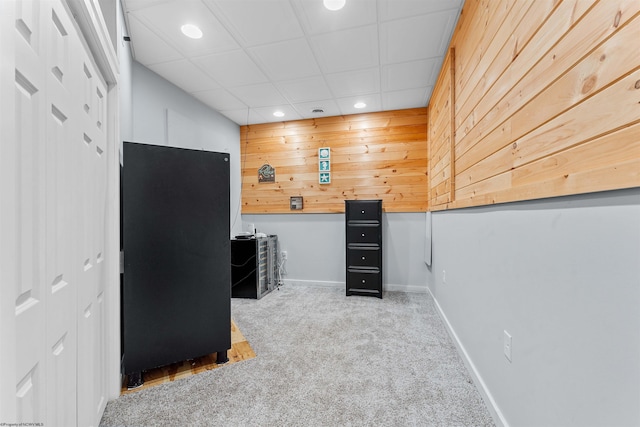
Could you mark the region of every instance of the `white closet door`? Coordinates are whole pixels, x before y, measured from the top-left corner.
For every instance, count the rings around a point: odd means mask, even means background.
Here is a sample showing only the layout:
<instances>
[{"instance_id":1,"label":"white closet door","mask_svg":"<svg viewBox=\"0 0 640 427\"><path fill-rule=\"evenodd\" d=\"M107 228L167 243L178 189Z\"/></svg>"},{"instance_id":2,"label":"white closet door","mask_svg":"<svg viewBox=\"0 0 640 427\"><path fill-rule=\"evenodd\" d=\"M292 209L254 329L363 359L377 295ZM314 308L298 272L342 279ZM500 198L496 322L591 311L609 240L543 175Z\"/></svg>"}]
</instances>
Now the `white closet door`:
<instances>
[{"instance_id":1,"label":"white closet door","mask_svg":"<svg viewBox=\"0 0 640 427\"><path fill-rule=\"evenodd\" d=\"M45 33L47 84L47 104L45 149L46 163L46 282L49 286L46 303L47 371L47 425L76 425L76 402L78 390L76 386L77 337L75 314L77 310L76 296L80 279L74 271L74 251L76 236L74 225L76 220L74 183L77 179L73 159L74 146L78 144L76 117L79 113L78 100L73 89L77 83L72 54L82 48L67 13L60 3L45 2L42 27Z\"/></svg>"},{"instance_id":2,"label":"white closet door","mask_svg":"<svg viewBox=\"0 0 640 427\"><path fill-rule=\"evenodd\" d=\"M79 57L80 74L78 79L82 109L81 119L79 125L82 142L74 155L77 159L75 163L78 176L76 193L80 196L77 205L80 215L76 224L79 237L77 248L79 258L82 262L78 271L82 285L78 293L78 387L83 390L78 396L78 416L80 425L86 425L101 414L106 403L104 367L105 363L105 332L104 284L105 224L107 171L106 154L106 86L88 55L84 53Z\"/></svg>"},{"instance_id":3,"label":"white closet door","mask_svg":"<svg viewBox=\"0 0 640 427\"><path fill-rule=\"evenodd\" d=\"M8 142L17 140L16 125L17 88L14 35L16 31L15 22L15 7L13 3L0 1L0 136L0 274L0 283L0 366L6 367L0 370L0 417L4 420L14 420L16 416L15 382L16 354L15 348L16 318L16 295L19 278L18 257L15 253L19 240L17 205L19 201L16 178L19 167L15 161L18 157L18 144Z\"/></svg>"},{"instance_id":4,"label":"white closet door","mask_svg":"<svg viewBox=\"0 0 640 427\"><path fill-rule=\"evenodd\" d=\"M107 88L64 2L60 0L0 0L2 65L0 76L3 138L0 153L0 221L0 321L0 361L5 372L0 378L0 422L41 423L54 426L97 425L106 403L106 330L104 300L106 273L104 269L107 197L107 139L106 134Z\"/></svg>"},{"instance_id":5,"label":"white closet door","mask_svg":"<svg viewBox=\"0 0 640 427\"><path fill-rule=\"evenodd\" d=\"M15 303L15 343L3 343L3 348L15 350L15 417L22 422L46 422L45 390L47 355L46 325L45 321L47 296L53 284L45 272L46 258L46 172L46 144L47 116L52 114L51 106L47 112L46 79L46 50L43 32L47 25L41 21L45 15L41 3L33 1L15 2L14 34L15 60L15 90L13 98L15 105L14 140L1 141L12 145L12 159L3 159L3 163L14 163L13 174L10 178L16 190L3 209L14 208L13 225L4 231L11 235L9 241L13 248L12 254L13 266L9 260L8 268L14 269L10 283L2 283L1 286L12 286L15 291L11 298Z\"/></svg>"}]
</instances>

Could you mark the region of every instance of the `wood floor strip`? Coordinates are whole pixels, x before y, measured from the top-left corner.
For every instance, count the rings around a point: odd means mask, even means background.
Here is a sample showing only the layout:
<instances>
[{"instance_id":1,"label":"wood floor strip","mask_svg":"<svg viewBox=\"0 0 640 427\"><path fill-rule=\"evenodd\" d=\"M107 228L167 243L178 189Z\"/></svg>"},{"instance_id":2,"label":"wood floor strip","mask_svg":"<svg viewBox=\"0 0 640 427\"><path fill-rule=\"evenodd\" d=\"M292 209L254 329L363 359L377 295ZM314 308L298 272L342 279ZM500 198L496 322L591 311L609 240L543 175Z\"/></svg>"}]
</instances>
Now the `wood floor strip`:
<instances>
[{"instance_id":1,"label":"wood floor strip","mask_svg":"<svg viewBox=\"0 0 640 427\"><path fill-rule=\"evenodd\" d=\"M257 356L246 339L232 320L231 322L231 348L227 353L229 361L221 366L216 363L216 353L204 356L188 361L184 361L146 371L143 373L144 383L142 386L131 390L127 389L127 377L125 376L121 389L121 394L126 394L142 390L165 383L184 378L229 364L251 359Z\"/></svg>"}]
</instances>

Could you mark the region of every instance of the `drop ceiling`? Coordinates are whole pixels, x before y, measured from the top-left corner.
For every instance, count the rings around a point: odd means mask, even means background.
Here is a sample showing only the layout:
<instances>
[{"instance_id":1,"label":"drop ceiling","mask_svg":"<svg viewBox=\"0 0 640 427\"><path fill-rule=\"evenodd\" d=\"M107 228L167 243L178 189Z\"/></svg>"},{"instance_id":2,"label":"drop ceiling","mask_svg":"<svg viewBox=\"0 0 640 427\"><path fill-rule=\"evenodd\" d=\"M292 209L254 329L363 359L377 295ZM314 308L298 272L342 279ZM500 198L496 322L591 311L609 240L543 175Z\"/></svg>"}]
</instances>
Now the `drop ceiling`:
<instances>
[{"instance_id":1,"label":"drop ceiling","mask_svg":"<svg viewBox=\"0 0 640 427\"><path fill-rule=\"evenodd\" d=\"M427 105L464 0L347 0L343 9L334 12L325 9L321 0L124 0L123 5L135 60L240 125L420 107ZM179 28L188 22L202 29L203 37L196 40L184 36ZM367 106L359 110L353 106L357 102L365 102ZM275 110L283 112L284 117L273 116Z\"/></svg>"}]
</instances>

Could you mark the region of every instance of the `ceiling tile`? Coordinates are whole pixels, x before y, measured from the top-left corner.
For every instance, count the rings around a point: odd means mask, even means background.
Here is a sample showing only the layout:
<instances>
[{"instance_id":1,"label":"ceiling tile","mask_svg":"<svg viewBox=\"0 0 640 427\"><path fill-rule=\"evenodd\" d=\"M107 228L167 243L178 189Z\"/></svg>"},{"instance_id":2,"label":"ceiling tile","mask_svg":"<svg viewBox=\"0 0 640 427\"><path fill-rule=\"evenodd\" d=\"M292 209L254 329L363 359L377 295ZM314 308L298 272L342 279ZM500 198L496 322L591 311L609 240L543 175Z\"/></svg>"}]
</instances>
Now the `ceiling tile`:
<instances>
[{"instance_id":1,"label":"ceiling tile","mask_svg":"<svg viewBox=\"0 0 640 427\"><path fill-rule=\"evenodd\" d=\"M270 83L263 83L261 84L236 87L229 89L230 92L246 104L255 107L260 107L278 105L288 103L280 94L274 85Z\"/></svg>"},{"instance_id":2,"label":"ceiling tile","mask_svg":"<svg viewBox=\"0 0 640 427\"><path fill-rule=\"evenodd\" d=\"M431 58L431 59L415 61L384 66L382 70L382 91L389 91L404 90L406 89L424 87L430 84L434 78L434 73L436 66L440 64L439 58Z\"/></svg>"},{"instance_id":3,"label":"ceiling tile","mask_svg":"<svg viewBox=\"0 0 640 427\"><path fill-rule=\"evenodd\" d=\"M239 48L237 44L233 38L220 23L210 10L200 1L188 1L175 0L170 2L161 3L135 11L129 13L146 24L166 41L186 56L197 56ZM199 39L192 39L181 33L181 26L188 23L197 25L203 32L203 37Z\"/></svg>"},{"instance_id":4,"label":"ceiling tile","mask_svg":"<svg viewBox=\"0 0 640 427\"><path fill-rule=\"evenodd\" d=\"M254 124L266 122L265 118L256 112L245 108L244 109L224 110L219 112L231 120L240 125Z\"/></svg>"},{"instance_id":5,"label":"ceiling tile","mask_svg":"<svg viewBox=\"0 0 640 427\"><path fill-rule=\"evenodd\" d=\"M129 35L132 41L134 54L135 59L142 64L147 66L154 63L169 61L184 58L178 51L165 42L157 35L141 22L133 16L129 16Z\"/></svg>"},{"instance_id":6,"label":"ceiling tile","mask_svg":"<svg viewBox=\"0 0 640 427\"><path fill-rule=\"evenodd\" d=\"M423 105L424 106L428 106L433 90L433 86L429 86L428 88L427 86L426 93L424 94L424 98L422 103Z\"/></svg>"},{"instance_id":7,"label":"ceiling tile","mask_svg":"<svg viewBox=\"0 0 640 427\"><path fill-rule=\"evenodd\" d=\"M337 99L337 102L343 115L355 114L378 111L382 111L382 107L380 98L380 94L371 94L369 95L364 95ZM364 102L367 104L365 108L359 109L355 108L354 105L357 102Z\"/></svg>"},{"instance_id":8,"label":"ceiling tile","mask_svg":"<svg viewBox=\"0 0 640 427\"><path fill-rule=\"evenodd\" d=\"M382 109L389 110L425 107L427 105L425 101L427 91L431 88L412 88L412 89L388 92L382 93Z\"/></svg>"},{"instance_id":9,"label":"ceiling tile","mask_svg":"<svg viewBox=\"0 0 640 427\"><path fill-rule=\"evenodd\" d=\"M193 92L192 95L211 107L219 111L224 110L242 109L247 110L247 106L241 101L226 90L222 88L205 91Z\"/></svg>"},{"instance_id":10,"label":"ceiling tile","mask_svg":"<svg viewBox=\"0 0 640 427\"><path fill-rule=\"evenodd\" d=\"M379 62L377 26L369 26L329 33L312 37L311 42L323 72L328 73L333 73L377 66Z\"/></svg>"},{"instance_id":11,"label":"ceiling tile","mask_svg":"<svg viewBox=\"0 0 640 427\"><path fill-rule=\"evenodd\" d=\"M288 104L284 104L276 106L254 108L251 110L257 113L264 118L265 122L279 122L295 120L299 120L302 118L292 106ZM272 114L276 111L282 111L285 115L282 117L277 117Z\"/></svg>"},{"instance_id":12,"label":"ceiling tile","mask_svg":"<svg viewBox=\"0 0 640 427\"><path fill-rule=\"evenodd\" d=\"M254 57L265 72L272 81L277 81L312 76L320 74L320 70L305 38L301 38L283 42L255 47L248 50Z\"/></svg>"},{"instance_id":13,"label":"ceiling tile","mask_svg":"<svg viewBox=\"0 0 640 427\"><path fill-rule=\"evenodd\" d=\"M378 0L380 20L383 22L400 18L404 18L431 13L454 9L456 11L460 9L464 0Z\"/></svg>"},{"instance_id":14,"label":"ceiling tile","mask_svg":"<svg viewBox=\"0 0 640 427\"><path fill-rule=\"evenodd\" d=\"M226 52L193 59L203 70L217 81L221 85L225 87L231 87L266 82L268 79L245 52L240 50L230 52Z\"/></svg>"},{"instance_id":15,"label":"ceiling tile","mask_svg":"<svg viewBox=\"0 0 640 427\"><path fill-rule=\"evenodd\" d=\"M424 15L383 23L380 30L381 54L381 63L386 64L430 58L444 55L446 47L450 39L457 14L454 10L428 15Z\"/></svg>"},{"instance_id":16,"label":"ceiling tile","mask_svg":"<svg viewBox=\"0 0 640 427\"><path fill-rule=\"evenodd\" d=\"M380 76L379 67L366 69L325 75L328 84L334 96L338 98L371 93L380 92Z\"/></svg>"},{"instance_id":17,"label":"ceiling tile","mask_svg":"<svg viewBox=\"0 0 640 427\"><path fill-rule=\"evenodd\" d=\"M326 99L326 100L298 103L293 104L296 109L302 118L310 118L321 117L336 116L341 114L340 108L336 102L332 99ZM315 113L311 111L319 108L323 110L323 113Z\"/></svg>"},{"instance_id":18,"label":"ceiling tile","mask_svg":"<svg viewBox=\"0 0 640 427\"><path fill-rule=\"evenodd\" d=\"M170 81L187 92L212 89L219 87L217 83L198 68L194 64L187 60L182 60L162 63L148 66L148 68Z\"/></svg>"},{"instance_id":19,"label":"ceiling tile","mask_svg":"<svg viewBox=\"0 0 640 427\"><path fill-rule=\"evenodd\" d=\"M138 10L143 8L157 5L161 3L166 3L174 0L123 0L123 4L126 10L131 11Z\"/></svg>"},{"instance_id":20,"label":"ceiling tile","mask_svg":"<svg viewBox=\"0 0 640 427\"><path fill-rule=\"evenodd\" d=\"M322 75L307 78L292 80L277 83L277 86L288 100L293 103L311 101L315 99L327 99L333 97Z\"/></svg>"},{"instance_id":21,"label":"ceiling tile","mask_svg":"<svg viewBox=\"0 0 640 427\"><path fill-rule=\"evenodd\" d=\"M296 16L289 2L279 1L249 0L240 1L220 0L206 0L211 7L220 11L221 17L235 35L245 47L270 43L305 36L299 24Z\"/></svg>"},{"instance_id":22,"label":"ceiling tile","mask_svg":"<svg viewBox=\"0 0 640 427\"><path fill-rule=\"evenodd\" d=\"M300 20L308 35L314 35L373 24L377 23L377 17L376 2L369 0L348 0L343 8L338 11L331 11L325 8L321 1L295 0L294 5L299 12Z\"/></svg>"}]
</instances>

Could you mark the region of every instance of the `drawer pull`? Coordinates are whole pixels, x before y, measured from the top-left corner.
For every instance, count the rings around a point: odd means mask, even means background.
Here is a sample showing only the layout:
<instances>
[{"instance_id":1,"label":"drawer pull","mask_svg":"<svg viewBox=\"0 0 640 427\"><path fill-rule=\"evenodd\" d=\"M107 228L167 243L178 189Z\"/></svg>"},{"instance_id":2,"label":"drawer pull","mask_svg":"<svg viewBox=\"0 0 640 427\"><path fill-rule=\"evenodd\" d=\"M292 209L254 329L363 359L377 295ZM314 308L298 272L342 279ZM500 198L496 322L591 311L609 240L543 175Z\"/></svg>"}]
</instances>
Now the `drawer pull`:
<instances>
[{"instance_id":1,"label":"drawer pull","mask_svg":"<svg viewBox=\"0 0 640 427\"><path fill-rule=\"evenodd\" d=\"M365 260L367 258L364 256L362 256L362 260Z\"/></svg>"},{"instance_id":2,"label":"drawer pull","mask_svg":"<svg viewBox=\"0 0 640 427\"><path fill-rule=\"evenodd\" d=\"M361 213L364 214L365 214L365 210L362 210Z\"/></svg>"},{"instance_id":3,"label":"drawer pull","mask_svg":"<svg viewBox=\"0 0 640 427\"><path fill-rule=\"evenodd\" d=\"M362 233L361 236L364 237L365 237L365 233Z\"/></svg>"},{"instance_id":4,"label":"drawer pull","mask_svg":"<svg viewBox=\"0 0 640 427\"><path fill-rule=\"evenodd\" d=\"M366 283L366 280L364 279L363 278L362 283Z\"/></svg>"}]
</instances>

